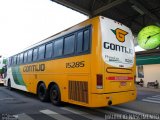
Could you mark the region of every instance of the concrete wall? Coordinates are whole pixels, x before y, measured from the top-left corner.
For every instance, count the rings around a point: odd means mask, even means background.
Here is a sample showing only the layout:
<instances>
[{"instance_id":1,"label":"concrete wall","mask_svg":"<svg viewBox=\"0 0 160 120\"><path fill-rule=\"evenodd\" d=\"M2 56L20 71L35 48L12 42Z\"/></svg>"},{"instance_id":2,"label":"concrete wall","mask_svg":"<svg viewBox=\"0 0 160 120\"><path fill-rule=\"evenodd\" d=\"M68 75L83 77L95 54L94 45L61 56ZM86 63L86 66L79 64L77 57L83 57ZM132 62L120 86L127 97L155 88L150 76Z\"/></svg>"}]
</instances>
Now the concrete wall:
<instances>
[{"instance_id":1,"label":"concrete wall","mask_svg":"<svg viewBox=\"0 0 160 120\"><path fill-rule=\"evenodd\" d=\"M150 82L155 82L153 81L158 80L160 86L160 64L151 64L149 65L143 65L144 78L142 78L144 81L144 87L147 87L147 83ZM136 71L136 77L137 75L136 81L140 81L141 78L138 78L138 67L135 68L137 68Z\"/></svg>"}]
</instances>

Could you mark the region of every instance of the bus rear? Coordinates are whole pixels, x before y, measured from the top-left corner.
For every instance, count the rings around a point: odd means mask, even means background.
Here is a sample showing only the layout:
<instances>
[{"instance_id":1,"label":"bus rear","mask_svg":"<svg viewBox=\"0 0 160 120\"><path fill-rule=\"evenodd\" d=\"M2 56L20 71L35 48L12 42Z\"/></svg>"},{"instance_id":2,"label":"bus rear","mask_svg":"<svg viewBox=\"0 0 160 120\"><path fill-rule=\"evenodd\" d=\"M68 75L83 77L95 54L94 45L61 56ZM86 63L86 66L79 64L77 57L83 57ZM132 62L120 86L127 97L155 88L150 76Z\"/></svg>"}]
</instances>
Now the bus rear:
<instances>
[{"instance_id":1,"label":"bus rear","mask_svg":"<svg viewBox=\"0 0 160 120\"><path fill-rule=\"evenodd\" d=\"M92 71L96 71L93 76L94 76L94 81L92 81L92 84L95 85L92 89L92 105L95 106L103 106L114 105L131 101L136 99L136 88L134 84L135 68L135 56L133 40L133 36L131 30L127 27L122 24L110 19L102 17L99 17L99 26L100 30L98 39L97 43L99 54L96 53L96 59L97 64L93 63L94 68L92 68Z\"/></svg>"}]
</instances>

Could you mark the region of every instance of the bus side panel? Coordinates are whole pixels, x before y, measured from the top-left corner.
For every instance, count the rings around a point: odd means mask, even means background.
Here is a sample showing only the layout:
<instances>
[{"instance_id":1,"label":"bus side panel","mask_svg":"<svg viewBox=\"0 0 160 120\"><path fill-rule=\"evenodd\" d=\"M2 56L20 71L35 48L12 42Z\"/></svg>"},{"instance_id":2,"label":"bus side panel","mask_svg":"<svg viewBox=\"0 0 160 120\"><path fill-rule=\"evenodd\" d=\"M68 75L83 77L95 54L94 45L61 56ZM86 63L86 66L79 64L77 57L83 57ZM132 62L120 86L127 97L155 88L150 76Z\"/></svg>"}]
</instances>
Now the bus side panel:
<instances>
[{"instance_id":1,"label":"bus side panel","mask_svg":"<svg viewBox=\"0 0 160 120\"><path fill-rule=\"evenodd\" d=\"M7 77L5 79L5 84L3 85L8 86L8 82L10 79L11 85L11 87L14 88L19 89L25 91L29 92L28 91L26 84L26 80L25 82L20 71L20 67L18 66L14 67L8 67L7 70Z\"/></svg>"},{"instance_id":2,"label":"bus side panel","mask_svg":"<svg viewBox=\"0 0 160 120\"><path fill-rule=\"evenodd\" d=\"M90 73L90 55L88 54L85 55L77 56L67 58L52 60L44 62L35 63L33 64L29 64L21 66L20 70L24 81L29 92L34 93L36 93L37 87L38 82L43 81L45 84L47 88L51 82L55 82L59 87L60 88L62 101L68 102L68 91L69 81L87 81L87 85L88 83L88 77ZM40 70L42 69L38 66L42 66L40 65L44 65L44 70Z\"/></svg>"}]
</instances>

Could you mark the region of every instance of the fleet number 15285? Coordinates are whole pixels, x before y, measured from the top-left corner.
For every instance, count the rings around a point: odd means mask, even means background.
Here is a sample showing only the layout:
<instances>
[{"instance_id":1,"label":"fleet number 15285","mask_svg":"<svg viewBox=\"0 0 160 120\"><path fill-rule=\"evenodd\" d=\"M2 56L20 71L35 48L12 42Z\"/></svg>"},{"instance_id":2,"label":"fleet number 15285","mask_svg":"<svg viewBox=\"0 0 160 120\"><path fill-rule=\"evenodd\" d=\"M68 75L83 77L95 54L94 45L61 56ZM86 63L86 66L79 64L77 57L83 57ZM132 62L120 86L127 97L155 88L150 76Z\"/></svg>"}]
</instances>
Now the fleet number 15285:
<instances>
[{"instance_id":1,"label":"fleet number 15285","mask_svg":"<svg viewBox=\"0 0 160 120\"><path fill-rule=\"evenodd\" d=\"M84 61L80 61L76 62L72 62L66 63L66 68L73 68L84 67L85 66Z\"/></svg>"}]
</instances>

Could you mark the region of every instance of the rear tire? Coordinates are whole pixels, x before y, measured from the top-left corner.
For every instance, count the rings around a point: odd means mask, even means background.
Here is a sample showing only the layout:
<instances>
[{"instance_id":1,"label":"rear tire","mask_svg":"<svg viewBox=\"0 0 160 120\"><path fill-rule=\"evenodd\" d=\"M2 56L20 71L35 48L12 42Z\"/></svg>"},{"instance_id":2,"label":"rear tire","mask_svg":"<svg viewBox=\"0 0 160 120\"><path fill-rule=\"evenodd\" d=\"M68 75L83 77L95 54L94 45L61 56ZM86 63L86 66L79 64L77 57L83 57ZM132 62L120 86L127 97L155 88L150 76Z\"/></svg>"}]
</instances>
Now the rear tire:
<instances>
[{"instance_id":1,"label":"rear tire","mask_svg":"<svg viewBox=\"0 0 160 120\"><path fill-rule=\"evenodd\" d=\"M10 79L9 79L7 84L7 88L10 90L12 90L11 83Z\"/></svg>"},{"instance_id":2,"label":"rear tire","mask_svg":"<svg viewBox=\"0 0 160 120\"><path fill-rule=\"evenodd\" d=\"M44 83L40 83L40 85L38 85L37 92L38 98L43 102L44 102L48 101L49 97L46 87Z\"/></svg>"},{"instance_id":3,"label":"rear tire","mask_svg":"<svg viewBox=\"0 0 160 120\"><path fill-rule=\"evenodd\" d=\"M59 106L62 105L61 98L61 96L59 88L56 84L55 84L51 86L50 93L50 99L53 105Z\"/></svg>"}]
</instances>

